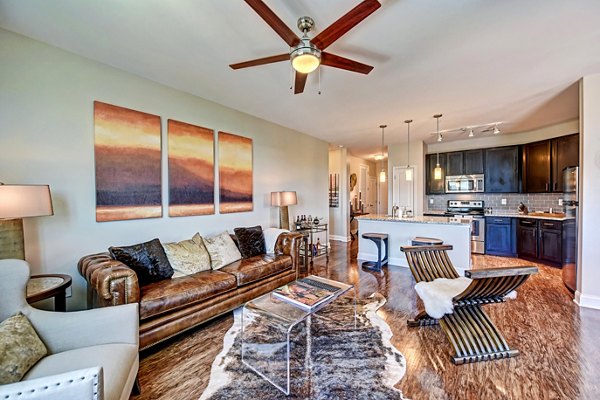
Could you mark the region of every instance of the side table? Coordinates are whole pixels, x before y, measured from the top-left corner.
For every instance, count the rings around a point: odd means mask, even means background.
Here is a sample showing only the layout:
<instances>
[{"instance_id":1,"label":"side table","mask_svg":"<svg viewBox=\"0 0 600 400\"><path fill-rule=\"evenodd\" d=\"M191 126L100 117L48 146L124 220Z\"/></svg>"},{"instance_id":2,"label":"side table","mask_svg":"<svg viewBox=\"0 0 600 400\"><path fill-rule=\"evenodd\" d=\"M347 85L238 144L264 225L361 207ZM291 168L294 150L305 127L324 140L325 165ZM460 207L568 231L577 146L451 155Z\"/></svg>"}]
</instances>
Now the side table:
<instances>
[{"instance_id":1,"label":"side table","mask_svg":"<svg viewBox=\"0 0 600 400\"><path fill-rule=\"evenodd\" d=\"M72 280L69 275L61 274L42 274L31 276L27 284L26 297L28 303L32 303L49 298L54 297L54 305L55 311L66 312L66 289L71 286Z\"/></svg>"}]
</instances>

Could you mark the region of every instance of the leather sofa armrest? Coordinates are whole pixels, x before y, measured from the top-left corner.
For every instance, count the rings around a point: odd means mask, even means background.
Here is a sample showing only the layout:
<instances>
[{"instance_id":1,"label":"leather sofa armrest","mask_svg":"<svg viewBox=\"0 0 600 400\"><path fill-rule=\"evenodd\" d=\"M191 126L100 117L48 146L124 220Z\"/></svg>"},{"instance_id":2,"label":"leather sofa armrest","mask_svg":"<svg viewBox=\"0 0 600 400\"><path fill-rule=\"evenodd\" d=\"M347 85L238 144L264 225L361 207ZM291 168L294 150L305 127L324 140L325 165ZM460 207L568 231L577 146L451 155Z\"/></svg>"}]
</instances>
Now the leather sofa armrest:
<instances>
[{"instance_id":1,"label":"leather sofa armrest","mask_svg":"<svg viewBox=\"0 0 600 400\"><path fill-rule=\"evenodd\" d=\"M292 265L295 270L298 271L299 265L299 257L300 259L299 251L303 235L299 233L289 232L291 233L284 233L280 234L276 242L275 247L275 255L288 255L292 257Z\"/></svg>"},{"instance_id":2,"label":"leather sofa armrest","mask_svg":"<svg viewBox=\"0 0 600 400\"><path fill-rule=\"evenodd\" d=\"M86 256L80 259L78 265L78 269L81 275L86 279L88 288L88 309L93 306L93 297L97 299L97 306L111 306L132 303L138 303L140 298L140 293L138 279L136 273L125 264L110 257L109 253L105 252Z\"/></svg>"}]
</instances>

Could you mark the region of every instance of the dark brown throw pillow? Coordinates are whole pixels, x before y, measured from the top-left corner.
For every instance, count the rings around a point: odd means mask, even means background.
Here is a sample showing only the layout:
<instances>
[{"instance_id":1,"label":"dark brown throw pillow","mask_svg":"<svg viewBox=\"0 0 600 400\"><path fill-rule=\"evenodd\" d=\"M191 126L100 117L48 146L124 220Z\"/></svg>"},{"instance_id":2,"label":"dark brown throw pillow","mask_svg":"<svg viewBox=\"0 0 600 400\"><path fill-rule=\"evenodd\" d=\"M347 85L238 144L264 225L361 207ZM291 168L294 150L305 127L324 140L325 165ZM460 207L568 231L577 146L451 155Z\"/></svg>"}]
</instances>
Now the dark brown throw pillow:
<instances>
[{"instance_id":1,"label":"dark brown throw pillow","mask_svg":"<svg viewBox=\"0 0 600 400\"><path fill-rule=\"evenodd\" d=\"M110 247L109 252L113 258L124 263L136 272L140 286L172 277L174 271L169 262L163 247L158 238L148 242L127 246Z\"/></svg>"},{"instance_id":2,"label":"dark brown throw pillow","mask_svg":"<svg viewBox=\"0 0 600 400\"><path fill-rule=\"evenodd\" d=\"M267 253L266 252L265 240L261 226L254 226L256 227L238 228L233 229L238 240L238 245L243 258L248 258Z\"/></svg>"}]
</instances>

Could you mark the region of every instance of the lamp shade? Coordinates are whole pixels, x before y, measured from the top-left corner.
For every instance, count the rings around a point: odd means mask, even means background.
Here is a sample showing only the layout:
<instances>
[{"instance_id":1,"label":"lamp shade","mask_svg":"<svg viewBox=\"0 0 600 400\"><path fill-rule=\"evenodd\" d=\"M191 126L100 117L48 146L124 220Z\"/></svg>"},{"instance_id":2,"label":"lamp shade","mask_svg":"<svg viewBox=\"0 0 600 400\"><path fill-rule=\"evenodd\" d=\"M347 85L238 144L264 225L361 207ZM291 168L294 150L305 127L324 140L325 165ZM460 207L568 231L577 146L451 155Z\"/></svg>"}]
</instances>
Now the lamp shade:
<instances>
[{"instance_id":1,"label":"lamp shade","mask_svg":"<svg viewBox=\"0 0 600 400\"><path fill-rule=\"evenodd\" d=\"M295 191L283 191L279 192L271 192L271 206L282 206L297 205L297 196Z\"/></svg>"},{"instance_id":2,"label":"lamp shade","mask_svg":"<svg viewBox=\"0 0 600 400\"><path fill-rule=\"evenodd\" d=\"M48 185L0 185L0 219L10 219L53 215L53 210L50 190Z\"/></svg>"}]
</instances>

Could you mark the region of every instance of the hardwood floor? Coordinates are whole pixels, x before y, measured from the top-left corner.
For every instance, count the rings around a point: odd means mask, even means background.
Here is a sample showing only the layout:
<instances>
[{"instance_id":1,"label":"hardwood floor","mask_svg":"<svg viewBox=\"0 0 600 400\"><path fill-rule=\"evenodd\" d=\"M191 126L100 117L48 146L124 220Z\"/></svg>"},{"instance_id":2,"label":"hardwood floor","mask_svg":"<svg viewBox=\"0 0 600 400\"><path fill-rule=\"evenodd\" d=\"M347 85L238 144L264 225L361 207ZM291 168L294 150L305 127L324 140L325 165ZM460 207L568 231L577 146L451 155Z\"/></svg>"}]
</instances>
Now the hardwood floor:
<instances>
[{"instance_id":1,"label":"hardwood floor","mask_svg":"<svg viewBox=\"0 0 600 400\"><path fill-rule=\"evenodd\" d=\"M414 281L408 268L388 266L382 274L360 269L356 261L356 244L349 245L333 241L332 252L328 264L323 257L315 261L312 273L355 285L360 296L367 296L376 291L386 296L389 302L378 311L391 327L393 334L392 343L405 355L407 362L407 373L397 385L409 399L600 399L600 311L580 308L575 304L560 278L560 270L539 264L512 258L485 256L473 256L473 268L524 265L538 265L540 273L532 277L519 291L518 299L501 304L486 306L486 311L502 332L510 345L521 352L520 356L511 359L456 366L450 362L451 347L439 327L407 328L406 321L420 309L413 287ZM141 355L140 370L141 396L131 396L134 400L156 399L197 399L206 387L214 358L221 351L223 336L232 324L232 314L228 314L168 342L154 347Z\"/></svg>"}]
</instances>

